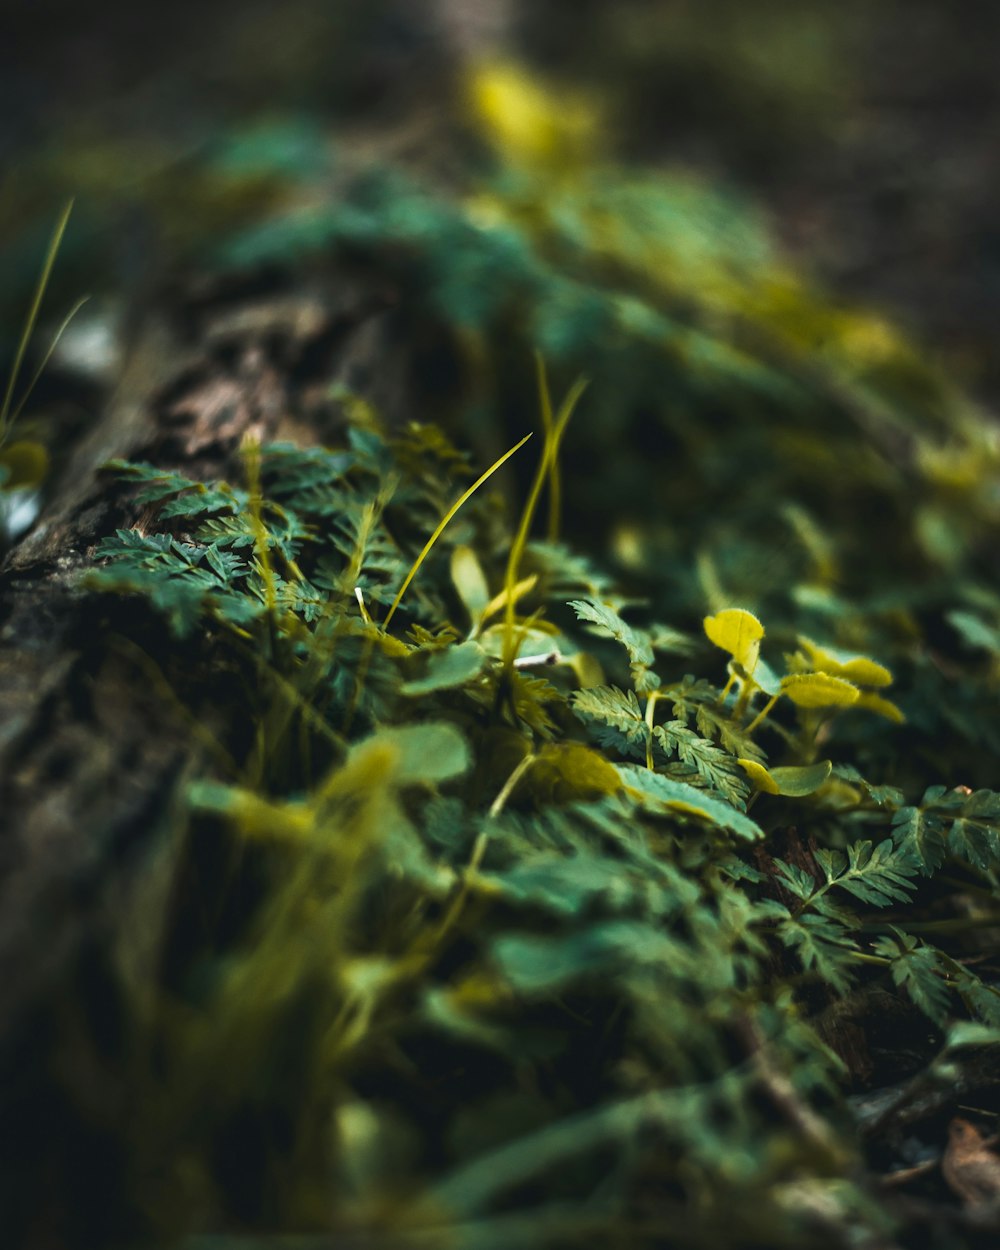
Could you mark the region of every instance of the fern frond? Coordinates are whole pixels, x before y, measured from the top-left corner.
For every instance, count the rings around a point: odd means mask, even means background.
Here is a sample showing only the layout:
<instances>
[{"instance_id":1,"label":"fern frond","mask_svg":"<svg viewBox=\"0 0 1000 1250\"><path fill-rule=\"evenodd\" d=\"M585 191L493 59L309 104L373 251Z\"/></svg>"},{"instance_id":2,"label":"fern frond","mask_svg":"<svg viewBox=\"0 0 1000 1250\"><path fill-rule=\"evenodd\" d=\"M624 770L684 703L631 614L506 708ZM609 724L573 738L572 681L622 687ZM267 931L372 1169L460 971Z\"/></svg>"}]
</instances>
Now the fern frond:
<instances>
[{"instance_id":1,"label":"fern frond","mask_svg":"<svg viewBox=\"0 0 1000 1250\"><path fill-rule=\"evenodd\" d=\"M573 600L569 604L579 620L585 621L593 627L592 632L615 641L625 648L628 655L635 689L640 695L649 693L660 685L659 677L650 670L655 658L649 634L626 623L615 609L604 603L593 600Z\"/></svg>"},{"instance_id":2,"label":"fern frond","mask_svg":"<svg viewBox=\"0 0 1000 1250\"><path fill-rule=\"evenodd\" d=\"M587 724L593 738L599 744L639 759L644 759L649 732L635 691L624 692L616 687L600 686L576 691L571 695L571 705L575 713Z\"/></svg>"},{"instance_id":3,"label":"fern frond","mask_svg":"<svg viewBox=\"0 0 1000 1250\"><path fill-rule=\"evenodd\" d=\"M863 902L882 908L894 902L908 902L914 887L912 879L917 874L918 868L908 851L897 849L890 838L876 845L866 839L849 845L846 852L818 849L813 856L824 872L827 886L844 889Z\"/></svg>"}]
</instances>

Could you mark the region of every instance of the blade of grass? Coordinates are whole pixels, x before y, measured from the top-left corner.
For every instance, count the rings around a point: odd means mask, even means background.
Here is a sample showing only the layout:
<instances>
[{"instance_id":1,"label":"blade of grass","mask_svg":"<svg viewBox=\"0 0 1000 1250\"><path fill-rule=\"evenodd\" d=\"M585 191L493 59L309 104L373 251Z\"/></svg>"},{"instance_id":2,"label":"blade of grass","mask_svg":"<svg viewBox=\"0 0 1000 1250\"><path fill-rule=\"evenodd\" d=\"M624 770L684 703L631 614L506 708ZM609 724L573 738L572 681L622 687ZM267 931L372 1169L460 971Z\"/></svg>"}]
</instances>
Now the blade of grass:
<instances>
[{"instance_id":1,"label":"blade of grass","mask_svg":"<svg viewBox=\"0 0 1000 1250\"><path fill-rule=\"evenodd\" d=\"M25 354L37 321L43 299L73 206L72 198L65 206L51 238L32 302L21 336L12 366L3 400L0 404L0 442L5 438L10 424L14 392Z\"/></svg>"},{"instance_id":2,"label":"blade of grass","mask_svg":"<svg viewBox=\"0 0 1000 1250\"><path fill-rule=\"evenodd\" d=\"M448 510L427 541L405 578L391 605L382 625L383 631L387 628L405 592L436 542L453 517L482 484L532 437L529 433L491 465L458 499Z\"/></svg>"},{"instance_id":3,"label":"blade of grass","mask_svg":"<svg viewBox=\"0 0 1000 1250\"><path fill-rule=\"evenodd\" d=\"M538 356L543 427L545 438L543 450L529 496L526 502L509 555L505 584L507 599L505 613L503 663L509 667L516 655L517 641L514 628L515 608L515 589L518 578L518 571L542 488L549 473L549 465L557 459L559 446L569 420L588 384L587 378L579 378L572 386L555 417L550 420L546 415L548 390L543 361Z\"/></svg>"},{"instance_id":4,"label":"blade of grass","mask_svg":"<svg viewBox=\"0 0 1000 1250\"><path fill-rule=\"evenodd\" d=\"M551 543L557 542L561 510L561 479L558 458L551 458L549 465L549 486L547 540ZM543 357L539 351L535 352L536 370L544 435L547 443L551 439L554 425L554 416Z\"/></svg>"},{"instance_id":5,"label":"blade of grass","mask_svg":"<svg viewBox=\"0 0 1000 1250\"><path fill-rule=\"evenodd\" d=\"M59 326L37 368L16 406L6 419L6 425L10 426L16 422L29 399L49 362L65 331L81 308L89 301L90 295L79 298ZM0 423L0 430L6 429L4 425Z\"/></svg>"}]
</instances>

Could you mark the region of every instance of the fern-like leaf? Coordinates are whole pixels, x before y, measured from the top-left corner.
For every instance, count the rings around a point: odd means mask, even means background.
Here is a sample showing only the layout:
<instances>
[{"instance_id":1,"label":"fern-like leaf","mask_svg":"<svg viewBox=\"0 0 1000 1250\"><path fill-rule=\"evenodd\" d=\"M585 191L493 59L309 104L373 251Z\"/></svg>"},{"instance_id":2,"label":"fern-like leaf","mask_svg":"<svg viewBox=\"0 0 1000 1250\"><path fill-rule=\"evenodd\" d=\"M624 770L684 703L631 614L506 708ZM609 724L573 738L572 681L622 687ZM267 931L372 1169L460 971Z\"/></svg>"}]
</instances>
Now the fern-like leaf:
<instances>
[{"instance_id":1,"label":"fern-like leaf","mask_svg":"<svg viewBox=\"0 0 1000 1250\"><path fill-rule=\"evenodd\" d=\"M811 913L805 913L781 921L777 927L777 934L785 946L793 950L807 971L813 970L839 993L847 992L853 980L852 957L857 951L857 946L847 929L829 917Z\"/></svg>"},{"instance_id":2,"label":"fern-like leaf","mask_svg":"<svg viewBox=\"0 0 1000 1250\"><path fill-rule=\"evenodd\" d=\"M914 886L912 880L918 869L908 851L895 847L891 838L876 845L867 840L858 841L847 848L846 856L840 851L819 849L815 853L816 861L824 871L827 885L845 890L863 902L879 907L895 902L908 902Z\"/></svg>"},{"instance_id":3,"label":"fern-like leaf","mask_svg":"<svg viewBox=\"0 0 1000 1250\"><path fill-rule=\"evenodd\" d=\"M624 647L628 654L635 689L640 694L649 693L660 685L659 678L650 670L654 660L653 648L648 633L633 627L624 621L617 611L606 604L595 600L575 600L568 603L579 619L588 622L599 635L612 639Z\"/></svg>"},{"instance_id":4,"label":"fern-like leaf","mask_svg":"<svg viewBox=\"0 0 1000 1250\"><path fill-rule=\"evenodd\" d=\"M745 774L735 759L708 740L691 731L683 721L671 721L653 728L653 736L666 756L675 755L696 774L702 783L720 794L736 807L744 808L749 788Z\"/></svg>"},{"instance_id":5,"label":"fern-like leaf","mask_svg":"<svg viewBox=\"0 0 1000 1250\"><path fill-rule=\"evenodd\" d=\"M892 937L885 935L876 940L875 953L891 960L891 972L895 984L904 989L916 1006L936 1024L943 1025L947 1017L950 1000L950 992L943 979L945 972L939 952L893 926Z\"/></svg>"},{"instance_id":6,"label":"fern-like leaf","mask_svg":"<svg viewBox=\"0 0 1000 1250\"><path fill-rule=\"evenodd\" d=\"M573 710L587 725L593 739L600 745L639 759L644 758L649 733L636 694L632 691L625 692L616 687L600 686L576 691L571 698Z\"/></svg>"}]
</instances>

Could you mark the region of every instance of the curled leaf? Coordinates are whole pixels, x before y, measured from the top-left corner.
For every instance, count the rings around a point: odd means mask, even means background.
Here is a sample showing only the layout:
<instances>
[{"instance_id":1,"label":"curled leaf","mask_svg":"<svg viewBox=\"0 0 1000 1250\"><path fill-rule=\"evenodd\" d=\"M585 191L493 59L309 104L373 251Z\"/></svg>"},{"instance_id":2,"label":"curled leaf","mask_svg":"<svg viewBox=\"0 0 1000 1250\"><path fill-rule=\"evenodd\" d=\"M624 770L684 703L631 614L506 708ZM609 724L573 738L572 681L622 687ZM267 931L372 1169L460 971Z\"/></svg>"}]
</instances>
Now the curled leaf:
<instances>
[{"instance_id":1,"label":"curled leaf","mask_svg":"<svg viewBox=\"0 0 1000 1250\"><path fill-rule=\"evenodd\" d=\"M739 757L737 761L747 775L756 790L770 794L780 794L779 786L767 768L755 761Z\"/></svg>"},{"instance_id":2,"label":"curled leaf","mask_svg":"<svg viewBox=\"0 0 1000 1250\"><path fill-rule=\"evenodd\" d=\"M825 783L831 774L832 763L828 760L805 766L780 766L769 770L755 761L740 758L738 762L746 773L757 790L765 793L790 797L803 797L813 793Z\"/></svg>"}]
</instances>

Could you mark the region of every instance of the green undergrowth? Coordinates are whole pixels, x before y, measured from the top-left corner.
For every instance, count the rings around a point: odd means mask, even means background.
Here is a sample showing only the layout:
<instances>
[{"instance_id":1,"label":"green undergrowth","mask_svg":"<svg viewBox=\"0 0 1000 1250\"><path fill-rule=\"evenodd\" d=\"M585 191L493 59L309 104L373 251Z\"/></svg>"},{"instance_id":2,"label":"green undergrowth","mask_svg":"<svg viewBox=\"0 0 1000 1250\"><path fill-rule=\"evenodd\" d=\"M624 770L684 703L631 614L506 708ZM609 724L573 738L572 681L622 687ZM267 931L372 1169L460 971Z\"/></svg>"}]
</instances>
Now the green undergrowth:
<instances>
[{"instance_id":1,"label":"green undergrowth","mask_svg":"<svg viewBox=\"0 0 1000 1250\"><path fill-rule=\"evenodd\" d=\"M887 769L884 741L906 732L890 668L914 643L861 654L837 644L871 627L860 609L823 633L771 635L755 614L730 604L703 616L656 619L586 556L558 540L559 444L575 406L582 421L591 396L576 388L554 412L542 370L539 434L511 457L534 461L526 506L513 527L491 485L469 492L471 461L437 428L415 425L389 433L359 404L339 446L246 448L240 481L201 483L150 463L112 466L156 520L102 541L89 588L146 598L180 640L205 639L206 683L218 665L237 675L243 702L216 710L203 776L186 788L187 826L173 871L198 898L160 911L161 970L125 959L150 1054L137 1064L136 1201L157 1231L360 1232L385 1246L577 1246L607 1232L627 1246L823 1245L830 1220L871 1232L885 1223L862 1184L845 1092L855 1077L828 1042L837 1011L877 989L897 996L929 1055L1000 1037L1000 993L951 940L922 937L920 900L936 890L959 936L986 906L1000 860L1000 794L959 784L912 788L908 763ZM549 537L532 537L547 497Z\"/></svg>"},{"instance_id":2,"label":"green undergrowth","mask_svg":"<svg viewBox=\"0 0 1000 1250\"><path fill-rule=\"evenodd\" d=\"M218 220L184 255L239 273L350 274L391 293L386 371L406 379L406 422L338 389L344 437L328 446L250 445L226 482L199 482L158 463L112 465L146 520L101 542L86 586L160 615L178 646L143 663L186 691L200 775L184 782L175 843L160 849L134 915L122 918L121 973L135 1027L126 1194L151 1242L191 1233L190 1245L264 1246L275 1231L380 1247L642 1246L839 1246L886 1234L887 1218L866 1180L846 1091L903 1077L894 1059L904 1050L937 1080L963 1048L997 1040L1000 991L980 935L996 922L1000 650L995 532L1000 513L1000 440L993 424L884 318L834 304L788 266L753 207L689 173L616 165L585 102L552 96L511 67L485 67L469 84L469 113L487 139L473 173L436 188L405 170L356 161L308 128L274 125L217 143L151 193L163 238ZM865 1020L889 1002L899 1047L872 1077L838 1025ZM536 424L532 347L563 382L588 374L556 408L541 373ZM148 632L123 610L132 655Z\"/></svg>"}]
</instances>

